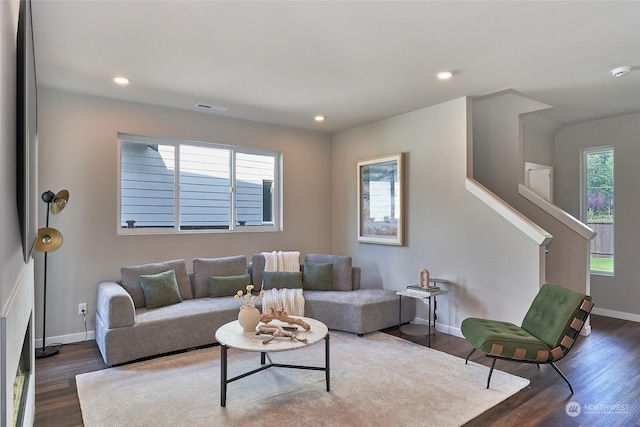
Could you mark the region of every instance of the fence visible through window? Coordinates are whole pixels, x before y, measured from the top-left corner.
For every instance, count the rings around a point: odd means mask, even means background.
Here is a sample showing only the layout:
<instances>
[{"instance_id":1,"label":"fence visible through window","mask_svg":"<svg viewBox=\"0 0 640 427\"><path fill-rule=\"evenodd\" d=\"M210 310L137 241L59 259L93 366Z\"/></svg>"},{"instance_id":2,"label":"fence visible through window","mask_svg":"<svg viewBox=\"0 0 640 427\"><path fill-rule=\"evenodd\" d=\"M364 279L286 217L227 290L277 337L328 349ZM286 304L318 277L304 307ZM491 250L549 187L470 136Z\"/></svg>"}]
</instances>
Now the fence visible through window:
<instances>
[{"instance_id":1,"label":"fence visible through window","mask_svg":"<svg viewBox=\"0 0 640 427\"><path fill-rule=\"evenodd\" d=\"M598 148L584 151L584 174L583 179L585 192L584 194L583 219L597 234L591 243L590 271L599 273L612 274L614 270L614 230L614 153L612 148Z\"/></svg>"}]
</instances>

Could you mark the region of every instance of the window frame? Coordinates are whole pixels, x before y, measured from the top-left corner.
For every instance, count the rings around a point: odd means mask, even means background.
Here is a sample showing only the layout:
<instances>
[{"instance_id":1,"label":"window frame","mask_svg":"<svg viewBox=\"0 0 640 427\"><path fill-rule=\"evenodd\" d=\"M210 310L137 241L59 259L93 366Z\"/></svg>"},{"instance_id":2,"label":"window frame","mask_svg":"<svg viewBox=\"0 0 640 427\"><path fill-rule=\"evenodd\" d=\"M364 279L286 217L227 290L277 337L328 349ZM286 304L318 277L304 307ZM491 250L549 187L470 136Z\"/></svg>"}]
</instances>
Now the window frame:
<instances>
[{"instance_id":1,"label":"window frame","mask_svg":"<svg viewBox=\"0 0 640 427\"><path fill-rule=\"evenodd\" d=\"M279 151L261 149L249 147L209 142L149 136L117 132L117 208L116 223L117 235L162 235L185 234L217 234L245 232L271 232L282 231L283 217L282 213L283 199L282 195L283 181L282 167L283 161L283 153ZM122 142L165 145L173 146L175 151L174 177L174 222L173 227L150 227L128 228L122 226ZM181 229L180 218L180 145L197 146L230 150L229 190L231 195L229 202L229 228L219 228ZM273 214L273 221L254 226L240 225L237 220L236 173L236 157L237 153L274 157L273 194L272 210Z\"/></svg>"},{"instance_id":2,"label":"window frame","mask_svg":"<svg viewBox=\"0 0 640 427\"><path fill-rule=\"evenodd\" d=\"M587 148L581 150L580 177L580 217L584 224L588 223L587 193L588 155L612 151L614 165L613 168L613 216L613 225L612 242L613 252L612 256L613 260L613 266L612 271L596 270L591 270L591 249L589 253L589 273L593 275L607 276L614 277L616 268L615 265L615 218L616 214L615 203L615 151L612 145Z\"/></svg>"}]
</instances>

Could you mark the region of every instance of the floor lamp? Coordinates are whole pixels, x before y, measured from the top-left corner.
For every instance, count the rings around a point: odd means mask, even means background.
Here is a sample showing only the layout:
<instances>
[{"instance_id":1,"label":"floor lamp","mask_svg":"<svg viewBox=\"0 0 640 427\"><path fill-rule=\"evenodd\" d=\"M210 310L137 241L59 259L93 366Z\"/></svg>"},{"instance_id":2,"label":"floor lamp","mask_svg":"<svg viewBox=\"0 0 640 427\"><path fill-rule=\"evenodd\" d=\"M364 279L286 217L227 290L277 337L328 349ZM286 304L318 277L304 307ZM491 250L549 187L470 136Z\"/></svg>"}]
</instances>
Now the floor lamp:
<instances>
[{"instance_id":1,"label":"floor lamp","mask_svg":"<svg viewBox=\"0 0 640 427\"><path fill-rule=\"evenodd\" d=\"M59 352L59 347L53 347L47 348L45 341L46 339L46 308L47 286L47 254L61 246L63 241L62 235L57 229L49 227L49 213L57 214L66 206L70 193L66 190L62 190L56 194L48 190L42 194L42 200L47 204L46 223L46 227L38 229L38 234L34 249L44 253L44 275L43 298L43 327L42 348L36 350L35 355L37 359L53 356Z\"/></svg>"}]
</instances>

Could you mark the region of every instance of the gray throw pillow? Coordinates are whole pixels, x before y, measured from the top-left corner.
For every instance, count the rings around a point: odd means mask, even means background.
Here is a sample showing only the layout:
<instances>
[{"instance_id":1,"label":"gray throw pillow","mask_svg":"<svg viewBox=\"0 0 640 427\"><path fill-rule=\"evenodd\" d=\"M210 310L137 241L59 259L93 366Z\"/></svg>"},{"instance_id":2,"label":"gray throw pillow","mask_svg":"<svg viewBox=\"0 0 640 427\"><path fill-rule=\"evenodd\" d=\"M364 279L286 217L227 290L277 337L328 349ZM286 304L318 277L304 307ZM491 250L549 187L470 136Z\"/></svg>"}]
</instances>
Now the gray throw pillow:
<instances>
[{"instance_id":1,"label":"gray throw pillow","mask_svg":"<svg viewBox=\"0 0 640 427\"><path fill-rule=\"evenodd\" d=\"M349 256L343 256L327 254L307 254L305 258L305 262L324 263L329 263L333 264L332 283L332 290L337 291L353 291L352 266L352 258Z\"/></svg>"},{"instance_id":2,"label":"gray throw pillow","mask_svg":"<svg viewBox=\"0 0 640 427\"><path fill-rule=\"evenodd\" d=\"M303 277L303 289L307 290L324 291L330 291L332 282L333 264L329 263L315 263L307 262L304 264Z\"/></svg>"},{"instance_id":3,"label":"gray throw pillow","mask_svg":"<svg viewBox=\"0 0 640 427\"><path fill-rule=\"evenodd\" d=\"M140 285L139 280L140 275L151 275L171 270L175 271L178 287L180 291L180 295L183 300L192 299L191 283L187 269L186 263L184 259L179 259L158 263L151 263L142 265L126 267L121 267L121 286L125 288L132 298L134 303L135 308L145 307L145 301L144 294Z\"/></svg>"},{"instance_id":4,"label":"gray throw pillow","mask_svg":"<svg viewBox=\"0 0 640 427\"><path fill-rule=\"evenodd\" d=\"M139 278L140 285L142 288L146 302L146 309L153 309L182 302L177 283L175 271L170 270L165 272L152 275L141 275Z\"/></svg>"},{"instance_id":5,"label":"gray throw pillow","mask_svg":"<svg viewBox=\"0 0 640 427\"><path fill-rule=\"evenodd\" d=\"M209 278L210 297L234 296L240 290L246 293L246 288L250 281L249 274L247 273L242 275L228 276L213 276Z\"/></svg>"},{"instance_id":6,"label":"gray throw pillow","mask_svg":"<svg viewBox=\"0 0 640 427\"><path fill-rule=\"evenodd\" d=\"M262 290L268 290L273 288L280 289L286 288L295 289L302 289L302 272L265 272L263 274L263 281Z\"/></svg>"},{"instance_id":7,"label":"gray throw pillow","mask_svg":"<svg viewBox=\"0 0 640 427\"><path fill-rule=\"evenodd\" d=\"M193 285L193 294L194 298L200 298L210 296L209 283L209 278L213 276L227 276L242 275L247 273L247 265L246 256L242 255L218 258L195 258L193 261L193 272L194 276Z\"/></svg>"}]
</instances>

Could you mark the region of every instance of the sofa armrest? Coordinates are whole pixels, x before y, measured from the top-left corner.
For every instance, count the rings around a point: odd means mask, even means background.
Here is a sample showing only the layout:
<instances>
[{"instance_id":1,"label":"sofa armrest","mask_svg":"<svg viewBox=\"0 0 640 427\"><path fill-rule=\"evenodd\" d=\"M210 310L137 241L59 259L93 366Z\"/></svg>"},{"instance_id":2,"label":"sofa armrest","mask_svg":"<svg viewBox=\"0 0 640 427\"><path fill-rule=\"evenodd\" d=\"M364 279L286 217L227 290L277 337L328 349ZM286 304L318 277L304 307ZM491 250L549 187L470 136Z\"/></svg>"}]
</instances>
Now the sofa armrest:
<instances>
[{"instance_id":1,"label":"sofa armrest","mask_svg":"<svg viewBox=\"0 0 640 427\"><path fill-rule=\"evenodd\" d=\"M97 313L103 321L108 329L131 326L135 325L135 309L133 301L128 292L119 284L113 281L106 281L98 284L97 293Z\"/></svg>"}]
</instances>

